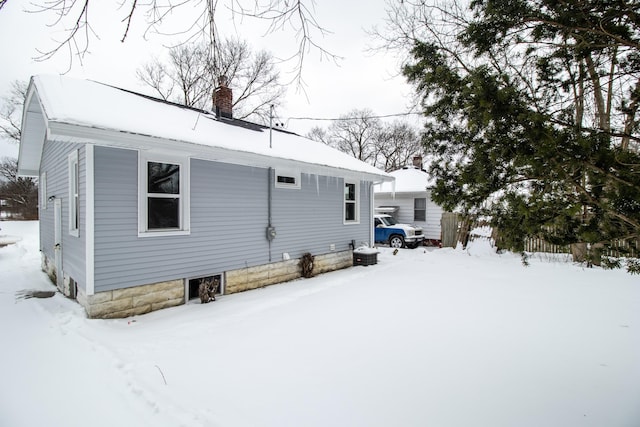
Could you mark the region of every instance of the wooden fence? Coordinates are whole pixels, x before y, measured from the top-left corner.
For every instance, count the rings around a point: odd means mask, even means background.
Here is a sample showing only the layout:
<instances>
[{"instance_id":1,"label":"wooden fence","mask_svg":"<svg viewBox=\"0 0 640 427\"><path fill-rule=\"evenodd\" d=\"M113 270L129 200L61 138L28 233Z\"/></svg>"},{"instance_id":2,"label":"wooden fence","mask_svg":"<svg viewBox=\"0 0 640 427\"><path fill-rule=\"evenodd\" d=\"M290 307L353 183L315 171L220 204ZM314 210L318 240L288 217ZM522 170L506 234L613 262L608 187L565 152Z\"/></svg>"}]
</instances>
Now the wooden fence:
<instances>
[{"instance_id":1,"label":"wooden fence","mask_svg":"<svg viewBox=\"0 0 640 427\"><path fill-rule=\"evenodd\" d=\"M610 247L601 249L601 256L618 257L624 257L637 258L640 254L640 240L636 239L629 239L625 240L615 240ZM534 237L529 237L524 239L524 248L525 252L565 253L571 253L571 249L570 245L555 245L547 242L540 238Z\"/></svg>"},{"instance_id":2,"label":"wooden fence","mask_svg":"<svg viewBox=\"0 0 640 427\"><path fill-rule=\"evenodd\" d=\"M540 238L534 237L528 237L524 239L524 252L533 252L556 253L571 253L571 249L569 245L558 245L552 244Z\"/></svg>"},{"instance_id":3,"label":"wooden fence","mask_svg":"<svg viewBox=\"0 0 640 427\"><path fill-rule=\"evenodd\" d=\"M475 228L488 225L485 221L471 221L461 218L458 214L446 212L441 217L442 241L442 247L456 247L457 243L462 242L464 246L469 239L473 240L473 236L469 236L469 231ZM640 239L627 239L625 240L616 240L609 248L602 248L601 253L602 256L616 257L625 257L636 258L640 257ZM572 252L570 245L558 245L552 244L538 237L526 237L524 240L524 252L536 252L566 254ZM492 238L496 239L498 234L495 229L492 234Z\"/></svg>"}]
</instances>

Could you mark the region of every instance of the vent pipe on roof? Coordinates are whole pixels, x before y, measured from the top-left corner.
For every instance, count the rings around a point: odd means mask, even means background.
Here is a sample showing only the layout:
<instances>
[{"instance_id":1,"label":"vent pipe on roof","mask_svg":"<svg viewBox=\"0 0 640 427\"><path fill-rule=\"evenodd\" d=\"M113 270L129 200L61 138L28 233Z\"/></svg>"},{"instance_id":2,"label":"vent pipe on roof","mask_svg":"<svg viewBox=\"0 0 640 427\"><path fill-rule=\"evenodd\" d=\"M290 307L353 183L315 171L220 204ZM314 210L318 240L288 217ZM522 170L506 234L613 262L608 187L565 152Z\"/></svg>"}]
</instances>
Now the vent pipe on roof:
<instances>
[{"instance_id":1,"label":"vent pipe on roof","mask_svg":"<svg viewBox=\"0 0 640 427\"><path fill-rule=\"evenodd\" d=\"M214 89L213 96L213 108L217 117L220 118L232 118L233 97L232 91L228 86L228 80L226 76L220 76L218 79L218 86Z\"/></svg>"}]
</instances>

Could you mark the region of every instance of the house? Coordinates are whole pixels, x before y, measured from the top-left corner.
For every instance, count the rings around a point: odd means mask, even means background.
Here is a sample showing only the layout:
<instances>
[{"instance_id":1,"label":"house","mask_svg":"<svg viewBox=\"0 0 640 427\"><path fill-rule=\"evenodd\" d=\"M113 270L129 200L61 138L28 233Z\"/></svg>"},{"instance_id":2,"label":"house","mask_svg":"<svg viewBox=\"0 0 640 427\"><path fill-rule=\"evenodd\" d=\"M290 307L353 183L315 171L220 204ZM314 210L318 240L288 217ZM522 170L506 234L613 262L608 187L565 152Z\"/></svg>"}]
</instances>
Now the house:
<instances>
[{"instance_id":1,"label":"house","mask_svg":"<svg viewBox=\"0 0 640 427\"><path fill-rule=\"evenodd\" d=\"M373 184L393 179L390 175L334 149L291 133L233 119L231 90L224 85L216 88L214 113L185 107L96 82L53 75L32 77L24 106L18 167L21 175L39 177L40 246L43 268L66 296L76 298L91 318L124 317L182 304L198 296L199 281L215 279L221 293L226 294L252 289L300 277L299 259L308 252L314 256L313 274L351 266L353 245L373 241Z\"/></svg>"},{"instance_id":2,"label":"house","mask_svg":"<svg viewBox=\"0 0 640 427\"><path fill-rule=\"evenodd\" d=\"M374 186L375 196L375 210L379 213L388 213L401 223L414 224L422 227L426 241L441 241L441 218L444 210L431 199L431 193L432 179L422 167L422 156L416 156L413 160L413 164L388 173L394 177L396 181L385 181Z\"/></svg>"}]
</instances>

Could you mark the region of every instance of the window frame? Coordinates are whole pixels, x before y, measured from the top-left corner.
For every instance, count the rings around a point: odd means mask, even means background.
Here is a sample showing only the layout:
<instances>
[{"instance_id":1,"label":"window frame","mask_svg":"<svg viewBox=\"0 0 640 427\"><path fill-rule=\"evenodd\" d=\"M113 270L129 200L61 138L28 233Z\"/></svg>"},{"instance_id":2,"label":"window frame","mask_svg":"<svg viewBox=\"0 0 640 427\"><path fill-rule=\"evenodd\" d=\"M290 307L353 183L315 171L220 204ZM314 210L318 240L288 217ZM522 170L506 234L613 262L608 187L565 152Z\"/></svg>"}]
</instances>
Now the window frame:
<instances>
[{"instance_id":1,"label":"window frame","mask_svg":"<svg viewBox=\"0 0 640 427\"><path fill-rule=\"evenodd\" d=\"M360 223L360 181L352 181L344 180L343 192L342 201L343 210L342 215L344 225L356 224ZM352 220L347 220L347 204L354 204L354 214L355 218ZM354 185L354 200L347 200L347 193L345 190L348 185Z\"/></svg>"},{"instance_id":2,"label":"window frame","mask_svg":"<svg viewBox=\"0 0 640 427\"><path fill-rule=\"evenodd\" d=\"M77 149L71 152L68 156L68 198L69 202L68 219L69 234L75 237L79 237L80 215L80 183L79 160L79 153Z\"/></svg>"},{"instance_id":3,"label":"window frame","mask_svg":"<svg viewBox=\"0 0 640 427\"><path fill-rule=\"evenodd\" d=\"M295 172L284 170L275 170L274 182L275 188L296 189L301 189L301 172ZM280 177L289 178L293 178L295 182L293 183L279 182L278 179Z\"/></svg>"},{"instance_id":4,"label":"window frame","mask_svg":"<svg viewBox=\"0 0 640 427\"><path fill-rule=\"evenodd\" d=\"M427 202L427 201L426 197L417 197L415 198L414 199L414 221L426 222ZM424 206L422 209L418 209L417 205L416 207L416 202L421 200L424 201ZM416 213L420 210L423 214L423 219L418 219Z\"/></svg>"},{"instance_id":5,"label":"window frame","mask_svg":"<svg viewBox=\"0 0 640 427\"><path fill-rule=\"evenodd\" d=\"M138 237L145 237L181 235L186 235L190 234L190 160L188 157L163 155L157 153L139 152L138 173ZM172 198L177 196L179 200L178 215L178 227L174 228L149 228L148 223L148 214L149 198L153 197L158 198L159 193L148 193L148 167L149 163L159 163L170 164L179 166L179 193L160 197Z\"/></svg>"}]
</instances>

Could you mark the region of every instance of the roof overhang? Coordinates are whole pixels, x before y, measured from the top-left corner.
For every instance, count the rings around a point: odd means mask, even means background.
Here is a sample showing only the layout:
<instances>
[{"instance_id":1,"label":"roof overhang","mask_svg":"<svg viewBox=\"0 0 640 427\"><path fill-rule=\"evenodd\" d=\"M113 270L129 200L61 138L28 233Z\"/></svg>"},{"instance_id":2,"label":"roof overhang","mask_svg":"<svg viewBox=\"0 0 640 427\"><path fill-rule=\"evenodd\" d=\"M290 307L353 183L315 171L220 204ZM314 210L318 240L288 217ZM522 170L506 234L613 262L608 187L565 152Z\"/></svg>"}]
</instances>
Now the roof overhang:
<instances>
[{"instance_id":1,"label":"roof overhang","mask_svg":"<svg viewBox=\"0 0 640 427\"><path fill-rule=\"evenodd\" d=\"M310 163L298 160L275 157L257 153L220 147L202 145L186 141L165 139L149 135L144 135L59 122L48 122L46 135L49 140L70 143L88 143L125 149L134 149L166 154L179 153L184 156L219 162L248 166L268 168L284 168L311 174L343 177L349 179L355 179L377 183L394 180L393 176L383 173L377 174L340 168L333 166ZM39 154L42 150L42 143L39 148ZM35 171L39 169L39 161Z\"/></svg>"},{"instance_id":2,"label":"roof overhang","mask_svg":"<svg viewBox=\"0 0 640 427\"><path fill-rule=\"evenodd\" d=\"M18 176L38 176L39 173L41 157L45 139L47 138L47 125L44 112L40 101L34 89L33 83L28 89L23 112L21 131L21 138L19 147L18 166Z\"/></svg>"},{"instance_id":3,"label":"roof overhang","mask_svg":"<svg viewBox=\"0 0 640 427\"><path fill-rule=\"evenodd\" d=\"M274 139L274 149L256 145L256 135L242 134L237 130L220 135L216 133L220 128L211 127L205 128L212 133L180 131L191 118L196 118L192 131L196 129L201 113L191 112L187 118L183 108L176 110L180 117L177 128L168 128L168 132L156 133L157 127L147 125L151 122L146 118L146 126L137 126L131 116L121 116L113 121L92 119L92 114L99 118L102 113L99 109L86 116L77 108L55 108L59 100L63 107L70 107L58 99L65 92L56 79L50 81L33 77L30 82L23 112L21 141L19 149L18 174L25 176L38 176L45 142L91 144L135 150L145 150L171 155L175 154L208 160L241 165L268 168L285 168L292 171L379 183L396 180L392 175L352 158L348 161L337 161L324 150L309 151L315 155L299 156L306 151L302 147L292 143L291 134L283 135L277 150ZM165 120L173 116L163 103L157 110ZM249 144L229 144L230 138L245 138L253 138ZM214 138L224 138L225 143L218 145ZM124 124L121 128L119 122L125 118ZM343 153L336 153L337 156L348 156ZM53 85L50 91L44 90Z\"/></svg>"}]
</instances>

